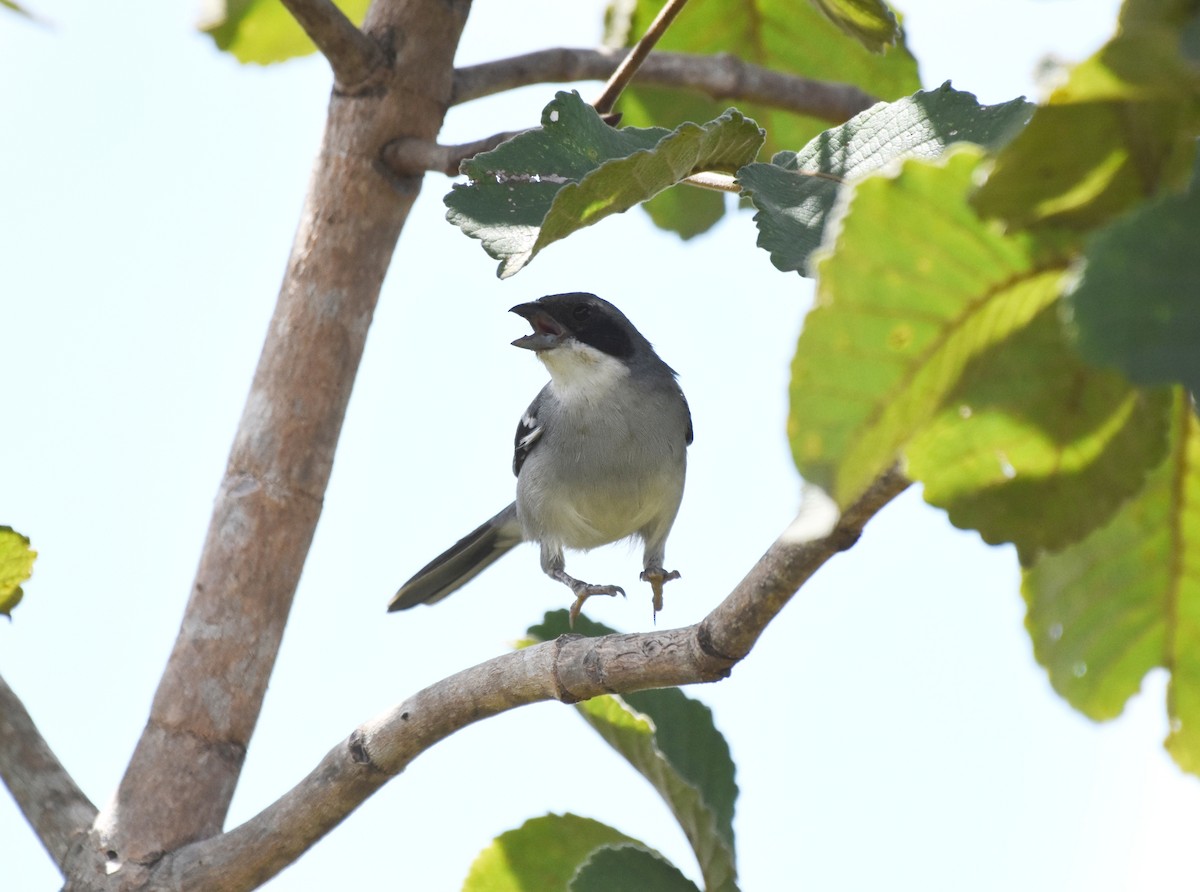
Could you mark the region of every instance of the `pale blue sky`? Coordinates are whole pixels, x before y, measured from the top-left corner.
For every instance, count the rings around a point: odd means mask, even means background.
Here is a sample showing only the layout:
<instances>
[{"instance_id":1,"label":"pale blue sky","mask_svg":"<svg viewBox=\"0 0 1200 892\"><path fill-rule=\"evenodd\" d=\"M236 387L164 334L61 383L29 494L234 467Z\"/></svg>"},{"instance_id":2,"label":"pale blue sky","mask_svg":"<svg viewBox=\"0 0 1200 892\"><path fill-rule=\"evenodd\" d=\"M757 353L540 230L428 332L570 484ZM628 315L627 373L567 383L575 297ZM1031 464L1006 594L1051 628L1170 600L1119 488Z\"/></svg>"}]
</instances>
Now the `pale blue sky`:
<instances>
[{"instance_id":1,"label":"pale blue sky","mask_svg":"<svg viewBox=\"0 0 1200 892\"><path fill-rule=\"evenodd\" d=\"M191 28L199 9L191 3L30 0L53 30L1 16L0 266L10 413L22 420L1 439L0 519L30 535L41 556L14 623L0 623L0 669L86 792L101 805L113 790L143 723L190 585L211 505L282 273L323 122L330 76L316 57L266 69L239 67ZM680 373L697 425L687 492L667 557L685 578L669 587L660 625L695 622L734 584L795 514L800 487L783 438L788 362L811 294L809 282L773 270L745 213L687 245L657 232L635 211L552 246L512 280L497 282L492 260L442 219L446 178L431 174L405 231L371 333L322 517L230 821L244 820L287 789L357 725L428 683L501 652L547 609L564 606L563 591L539 573L533 548L518 550L438 608L385 615L389 595L419 565L511 499L510 435L545 371L507 343L523 329L506 308L546 292L589 289L618 303ZM1162 752L1164 678L1152 676L1123 719L1101 728L1078 716L1053 694L1025 636L1015 556L955 529L911 491L872 523L859 546L821 570L728 681L688 691L711 706L738 762L737 845L746 890L1170 890L1196 887L1200 785L1179 773ZM368 888L456 889L475 855L495 835L545 811L570 811L608 822L656 847L696 877L686 842L653 792L565 706L545 703L469 728L428 753L269 887L274 892L328 888L352 875ZM1112 31L1115 2L942 2L919 0L902 5L927 87L949 79L990 103L1037 92L1030 75L1045 54L1082 59ZM478 0L459 57L464 64L554 45L595 45L603 4ZM0 873L5 890L57 889L57 874L9 799L0 795ZM555 88L546 85L452 110L442 141L461 141L533 123ZM620 545L570 560L583 578L635 580L639 558ZM630 631L650 628L648 596L587 605L593 618Z\"/></svg>"}]
</instances>

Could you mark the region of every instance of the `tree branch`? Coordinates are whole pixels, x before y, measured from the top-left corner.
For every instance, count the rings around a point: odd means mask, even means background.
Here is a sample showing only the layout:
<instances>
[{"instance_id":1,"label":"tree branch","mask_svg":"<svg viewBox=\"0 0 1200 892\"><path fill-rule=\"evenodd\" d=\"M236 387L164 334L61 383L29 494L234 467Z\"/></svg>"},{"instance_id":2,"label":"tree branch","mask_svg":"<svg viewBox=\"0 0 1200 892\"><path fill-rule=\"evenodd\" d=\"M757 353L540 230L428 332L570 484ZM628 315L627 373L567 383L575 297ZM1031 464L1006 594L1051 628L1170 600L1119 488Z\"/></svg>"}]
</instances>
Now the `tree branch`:
<instances>
[{"instance_id":1,"label":"tree branch","mask_svg":"<svg viewBox=\"0 0 1200 892\"><path fill-rule=\"evenodd\" d=\"M772 546L731 594L699 624L673 630L588 638L569 635L493 659L433 684L394 708L359 727L294 788L250 820L223 835L184 847L164 857L150 876L155 887L232 892L254 888L286 867L424 751L470 724L527 704L555 699L569 704L604 694L716 681L727 676L803 583L832 556L854 544L868 520L910 483L894 470L884 475L840 517L822 493L812 499L823 502L816 511L807 508Z\"/></svg>"},{"instance_id":2,"label":"tree branch","mask_svg":"<svg viewBox=\"0 0 1200 892\"><path fill-rule=\"evenodd\" d=\"M836 508L823 492L816 490L808 497L797 519L775 542L738 586L700 624L699 634L710 651L736 661L745 658L766 627L799 588L830 558L854 545L868 520L910 485L910 481L894 467L877 479L859 499L845 510L831 527L822 521L822 512L830 512L836 517ZM809 530L809 524L816 524L818 536Z\"/></svg>"},{"instance_id":3,"label":"tree branch","mask_svg":"<svg viewBox=\"0 0 1200 892\"><path fill-rule=\"evenodd\" d=\"M749 63L729 54L708 55L656 52L649 55L638 71L638 83L689 89L716 99L732 99L753 102L840 124L877 101L856 87L785 74ZM531 84L607 79L621 62L621 51L561 48L541 51L457 69L451 102L458 104Z\"/></svg>"},{"instance_id":4,"label":"tree branch","mask_svg":"<svg viewBox=\"0 0 1200 892\"><path fill-rule=\"evenodd\" d=\"M388 62L379 44L356 26L331 0L282 0L284 5L329 62L335 76L336 90L350 94L362 91Z\"/></svg>"},{"instance_id":5,"label":"tree branch","mask_svg":"<svg viewBox=\"0 0 1200 892\"><path fill-rule=\"evenodd\" d=\"M653 48L669 26L682 10L688 0L667 0L647 30L621 62L606 83L602 93L592 104L599 114L606 115L611 112L619 95L633 78Z\"/></svg>"},{"instance_id":6,"label":"tree branch","mask_svg":"<svg viewBox=\"0 0 1200 892\"><path fill-rule=\"evenodd\" d=\"M745 62L730 54L707 56L660 52L650 54L637 71L641 83L698 90L711 98L753 102L834 122L842 122L875 103L873 98L856 87L787 75ZM610 50L553 49L457 69L451 103L458 104L535 83L602 79L613 76L622 61L619 52ZM509 131L455 146L411 140L393 140L384 148L383 161L399 175L415 175L425 171L437 171L450 176L458 175L462 161L489 150L523 131ZM692 184L704 188L739 192L730 178L718 179L696 179Z\"/></svg>"},{"instance_id":7,"label":"tree branch","mask_svg":"<svg viewBox=\"0 0 1200 892\"><path fill-rule=\"evenodd\" d=\"M52 859L61 866L72 848L83 840L90 829L98 811L60 763L40 733L21 701L2 678L0 678L0 776Z\"/></svg>"},{"instance_id":8,"label":"tree branch","mask_svg":"<svg viewBox=\"0 0 1200 892\"><path fill-rule=\"evenodd\" d=\"M503 132L471 142L455 145L447 145L410 139L395 140L385 146L382 155L383 160L396 174L411 176L419 175L427 171L437 171L451 177L459 175L462 162L483 152L490 151L510 139L528 130Z\"/></svg>"}]
</instances>

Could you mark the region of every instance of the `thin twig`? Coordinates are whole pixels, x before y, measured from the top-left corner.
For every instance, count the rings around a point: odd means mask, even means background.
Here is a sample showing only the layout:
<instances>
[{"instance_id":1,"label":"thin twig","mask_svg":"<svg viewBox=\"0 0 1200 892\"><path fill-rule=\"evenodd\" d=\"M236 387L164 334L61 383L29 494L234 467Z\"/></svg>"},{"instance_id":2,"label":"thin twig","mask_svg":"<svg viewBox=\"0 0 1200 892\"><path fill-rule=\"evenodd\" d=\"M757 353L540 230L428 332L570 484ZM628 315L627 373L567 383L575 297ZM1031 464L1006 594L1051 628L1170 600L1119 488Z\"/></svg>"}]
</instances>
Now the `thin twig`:
<instances>
[{"instance_id":1,"label":"thin twig","mask_svg":"<svg viewBox=\"0 0 1200 892\"><path fill-rule=\"evenodd\" d=\"M741 189L735 178L729 175L713 172L702 172L690 176L681 181L682 183L713 191L740 193Z\"/></svg>"},{"instance_id":2,"label":"thin twig","mask_svg":"<svg viewBox=\"0 0 1200 892\"><path fill-rule=\"evenodd\" d=\"M800 587L826 560L855 543L867 521L910 483L895 470L882 476L858 501L839 516L833 508L806 527L814 512L804 512L778 539L731 594L699 624L673 630L588 638L570 635L498 657L439 681L359 728L326 755L305 779L260 813L230 832L170 852L154 869L153 880L162 887L229 892L252 889L282 870L421 754L451 734L475 722L524 705L551 700L573 703L599 695L713 681L726 677L734 664L747 655L759 636Z\"/></svg>"},{"instance_id":3,"label":"thin twig","mask_svg":"<svg viewBox=\"0 0 1200 892\"><path fill-rule=\"evenodd\" d=\"M330 0L282 0L284 5L329 62L334 73L337 90L344 93L355 93L361 90L386 63L385 55L378 43L361 30Z\"/></svg>"},{"instance_id":4,"label":"thin twig","mask_svg":"<svg viewBox=\"0 0 1200 892\"><path fill-rule=\"evenodd\" d=\"M21 701L4 680L0 677L0 775L45 848L56 864L62 865L72 846L86 835L97 814L97 809L68 774L40 733Z\"/></svg>"},{"instance_id":5,"label":"thin twig","mask_svg":"<svg viewBox=\"0 0 1200 892\"><path fill-rule=\"evenodd\" d=\"M642 37L626 56L609 79L600 95L592 104L599 114L604 115L611 112L619 95L632 79L653 48L688 0L668 0Z\"/></svg>"},{"instance_id":6,"label":"thin twig","mask_svg":"<svg viewBox=\"0 0 1200 892\"><path fill-rule=\"evenodd\" d=\"M694 89L711 97L757 103L834 122L842 122L870 106L876 100L855 87L784 74L743 61L731 55L706 56L672 53L652 53L639 70L640 83ZM609 50L552 49L455 70L453 105L535 83L602 79L611 75L621 62L617 54ZM455 146L410 140L396 141L384 148L383 160L398 175L412 175L435 170L454 177L463 161L524 131L509 131ZM702 174L684 181L702 188L736 192L740 190L731 178Z\"/></svg>"}]
</instances>

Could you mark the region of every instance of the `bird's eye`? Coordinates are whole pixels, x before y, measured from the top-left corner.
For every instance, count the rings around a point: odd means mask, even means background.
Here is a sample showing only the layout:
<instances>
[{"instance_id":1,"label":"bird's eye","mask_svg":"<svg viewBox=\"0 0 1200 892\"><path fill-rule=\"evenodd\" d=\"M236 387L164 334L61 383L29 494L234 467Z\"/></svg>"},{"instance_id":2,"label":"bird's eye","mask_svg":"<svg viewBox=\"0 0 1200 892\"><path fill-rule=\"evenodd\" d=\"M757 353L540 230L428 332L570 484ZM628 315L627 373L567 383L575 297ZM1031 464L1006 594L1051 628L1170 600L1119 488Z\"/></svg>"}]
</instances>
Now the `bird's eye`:
<instances>
[{"instance_id":1,"label":"bird's eye","mask_svg":"<svg viewBox=\"0 0 1200 892\"><path fill-rule=\"evenodd\" d=\"M573 308L572 315L576 320L581 321L587 318L590 313L590 307L586 305L580 305Z\"/></svg>"}]
</instances>

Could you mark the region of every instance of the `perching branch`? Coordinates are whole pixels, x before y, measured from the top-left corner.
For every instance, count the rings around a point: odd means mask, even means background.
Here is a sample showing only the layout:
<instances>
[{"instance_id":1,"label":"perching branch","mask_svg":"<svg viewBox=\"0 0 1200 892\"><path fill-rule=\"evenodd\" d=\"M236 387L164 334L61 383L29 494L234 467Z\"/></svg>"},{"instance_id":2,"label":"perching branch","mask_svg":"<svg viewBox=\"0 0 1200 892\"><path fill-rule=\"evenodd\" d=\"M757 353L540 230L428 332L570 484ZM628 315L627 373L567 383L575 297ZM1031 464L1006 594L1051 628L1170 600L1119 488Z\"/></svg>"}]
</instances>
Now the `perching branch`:
<instances>
[{"instance_id":1,"label":"perching branch","mask_svg":"<svg viewBox=\"0 0 1200 892\"><path fill-rule=\"evenodd\" d=\"M98 810L77 785L58 760L36 727L21 701L2 678L0 678L0 774L18 805L55 863L61 865L72 847L87 835Z\"/></svg>"},{"instance_id":2,"label":"perching branch","mask_svg":"<svg viewBox=\"0 0 1200 892\"><path fill-rule=\"evenodd\" d=\"M699 625L699 634L710 651L736 661L747 655L771 620L777 615L800 587L832 556L853 547L869 519L911 484L898 469L894 468L879 477L857 501L845 510L831 527L822 518L822 511L837 512L825 494L817 490L806 501L795 521L773 544L742 581Z\"/></svg>"},{"instance_id":3,"label":"perching branch","mask_svg":"<svg viewBox=\"0 0 1200 892\"><path fill-rule=\"evenodd\" d=\"M608 80L601 94L592 104L596 111L603 116L610 113L619 95L635 75L653 48L682 9L688 0L667 0L645 33L628 53Z\"/></svg>"},{"instance_id":4,"label":"perching branch","mask_svg":"<svg viewBox=\"0 0 1200 892\"><path fill-rule=\"evenodd\" d=\"M378 43L360 29L330 0L282 0L284 5L329 62L334 73L337 91L351 94L362 90L378 71L386 65L385 55Z\"/></svg>"},{"instance_id":5,"label":"perching branch","mask_svg":"<svg viewBox=\"0 0 1200 892\"><path fill-rule=\"evenodd\" d=\"M285 868L420 754L469 724L527 704L551 700L573 703L599 695L714 681L728 676L733 666L748 654L762 632L806 580L832 556L854 544L868 520L910 483L894 470L884 475L839 518L834 509L803 510L730 595L700 623L675 630L585 638L571 635L492 659L438 682L355 730L349 738L329 752L305 779L258 815L223 835L184 847L166 856L152 871L152 886L231 892L252 889Z\"/></svg>"},{"instance_id":6,"label":"perching branch","mask_svg":"<svg viewBox=\"0 0 1200 892\"><path fill-rule=\"evenodd\" d=\"M785 74L749 63L729 54L705 55L651 52L638 71L638 83L694 90L714 99L737 99L840 123L871 106L877 100L856 87ZM561 48L541 51L457 69L451 102L457 104L532 84L608 79L621 62L621 51Z\"/></svg>"}]
</instances>

